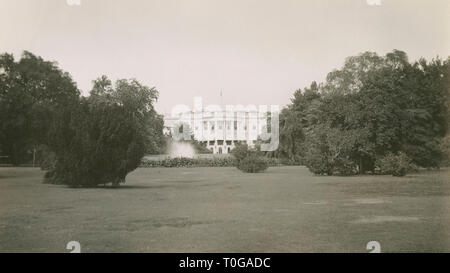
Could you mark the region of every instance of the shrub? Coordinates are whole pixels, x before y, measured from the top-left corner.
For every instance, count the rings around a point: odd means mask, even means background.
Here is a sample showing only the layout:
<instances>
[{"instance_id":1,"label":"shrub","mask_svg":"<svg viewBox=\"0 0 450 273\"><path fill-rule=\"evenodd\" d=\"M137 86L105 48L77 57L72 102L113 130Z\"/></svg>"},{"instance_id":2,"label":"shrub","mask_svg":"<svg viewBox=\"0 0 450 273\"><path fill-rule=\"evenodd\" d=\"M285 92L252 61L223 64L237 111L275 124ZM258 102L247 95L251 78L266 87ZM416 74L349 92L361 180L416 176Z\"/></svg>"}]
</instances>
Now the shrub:
<instances>
[{"instance_id":1,"label":"shrub","mask_svg":"<svg viewBox=\"0 0 450 273\"><path fill-rule=\"evenodd\" d=\"M353 152L353 148L357 134L352 132L344 132L336 128L331 128L326 126L322 126L315 132L311 132L307 136L306 140L308 147L306 150L304 161L309 170L315 174L324 175L331 175L335 174L345 176L353 175L357 173L356 163L352 160Z\"/></svg>"},{"instance_id":2,"label":"shrub","mask_svg":"<svg viewBox=\"0 0 450 273\"><path fill-rule=\"evenodd\" d=\"M158 160L142 159L139 167L165 167L169 168L176 167L231 167L236 166L236 160L232 157L225 157L221 158L169 158Z\"/></svg>"},{"instance_id":3,"label":"shrub","mask_svg":"<svg viewBox=\"0 0 450 273\"><path fill-rule=\"evenodd\" d=\"M157 160L147 159L145 158L141 160L140 167L164 167L168 168L189 167L233 167L238 166L236 158L229 156L231 157L207 158L169 158ZM275 166L280 165L278 158L270 158L260 157L266 162L268 166Z\"/></svg>"},{"instance_id":4,"label":"shrub","mask_svg":"<svg viewBox=\"0 0 450 273\"><path fill-rule=\"evenodd\" d=\"M348 176L355 175L357 172L356 164L351 160L349 158L339 157L341 158L337 158L334 163L334 172L335 172L342 176Z\"/></svg>"},{"instance_id":5,"label":"shrub","mask_svg":"<svg viewBox=\"0 0 450 273\"><path fill-rule=\"evenodd\" d=\"M142 86L135 80L128 81L124 80L117 81L115 91L105 77L96 82L89 98L81 98L79 102L70 108L66 108L55 120L50 134L51 149L55 152L56 160L55 167L46 174L44 181L57 184L64 184L74 187L90 187L110 183L115 186L125 182L125 176L139 166L148 144L148 130L153 126L152 119L156 114L153 109L152 104L156 98L156 90Z\"/></svg>"},{"instance_id":6,"label":"shrub","mask_svg":"<svg viewBox=\"0 0 450 273\"><path fill-rule=\"evenodd\" d=\"M267 169L270 163L274 163L278 164L278 160L274 161L267 158L263 157L257 149L253 149L249 148L247 144L238 144L231 152L236 160L236 167L240 170L244 172L251 173L261 172Z\"/></svg>"},{"instance_id":7,"label":"shrub","mask_svg":"<svg viewBox=\"0 0 450 273\"><path fill-rule=\"evenodd\" d=\"M99 104L83 102L81 107L75 110L71 115L73 119L67 123L68 127L64 129L65 126L55 129L55 138L66 130L74 132L69 138L60 137L61 145L54 147L57 160L54 169L46 177L47 181L57 184L64 184L74 187L78 186L87 187L111 183L115 186L125 182L126 175L138 166L145 151L144 137L144 131L120 105Z\"/></svg>"},{"instance_id":8,"label":"shrub","mask_svg":"<svg viewBox=\"0 0 450 273\"><path fill-rule=\"evenodd\" d=\"M335 174L337 175L346 176L355 175L357 172L356 164L352 160L347 157L341 156L333 157L326 153L319 153L316 151L311 151L306 158L306 165L310 171L315 174L322 175L331 175Z\"/></svg>"},{"instance_id":9,"label":"shrub","mask_svg":"<svg viewBox=\"0 0 450 273\"><path fill-rule=\"evenodd\" d=\"M268 162L262 157L255 154L252 154L239 161L237 168L242 171L248 173L255 173L265 171L268 167Z\"/></svg>"},{"instance_id":10,"label":"shrub","mask_svg":"<svg viewBox=\"0 0 450 273\"><path fill-rule=\"evenodd\" d=\"M381 158L376 161L376 165L379 169L381 174L390 174L394 176L405 176L409 172L417 171L417 167L413 164L411 159L404 153L401 152L397 155L390 153Z\"/></svg>"},{"instance_id":11,"label":"shrub","mask_svg":"<svg viewBox=\"0 0 450 273\"><path fill-rule=\"evenodd\" d=\"M333 173L333 166L329 160L328 157L322 154L316 153L318 154L309 154L306 159L306 165L307 167L312 173L320 175L324 175L324 174L328 175L332 175Z\"/></svg>"},{"instance_id":12,"label":"shrub","mask_svg":"<svg viewBox=\"0 0 450 273\"><path fill-rule=\"evenodd\" d=\"M250 149L249 148L247 144L236 144L235 148L231 151L231 154L235 157L238 162L249 156L252 152L255 153L257 152Z\"/></svg>"}]
</instances>

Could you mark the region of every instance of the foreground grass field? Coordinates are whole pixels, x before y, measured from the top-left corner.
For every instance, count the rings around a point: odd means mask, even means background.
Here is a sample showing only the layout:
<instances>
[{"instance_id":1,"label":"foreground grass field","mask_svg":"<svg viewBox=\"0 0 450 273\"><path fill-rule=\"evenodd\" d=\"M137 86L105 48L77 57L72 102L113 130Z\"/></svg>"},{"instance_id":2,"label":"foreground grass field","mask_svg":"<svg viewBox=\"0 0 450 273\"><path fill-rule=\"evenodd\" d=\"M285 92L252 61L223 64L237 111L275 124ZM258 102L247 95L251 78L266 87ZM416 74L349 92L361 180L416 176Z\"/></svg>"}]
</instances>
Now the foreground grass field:
<instances>
[{"instance_id":1,"label":"foreground grass field","mask_svg":"<svg viewBox=\"0 0 450 273\"><path fill-rule=\"evenodd\" d=\"M157 168L139 169L129 175L126 184L118 189L72 189L64 186L41 184L43 172L32 168L0 168L0 252L67 252L66 243L73 240L81 242L81 252L367 252L366 243L373 240L380 242L382 252L450 252L450 170L424 172L401 178L386 176L325 177L313 176L305 167L278 167L259 174L244 174L233 168Z\"/></svg>"}]
</instances>

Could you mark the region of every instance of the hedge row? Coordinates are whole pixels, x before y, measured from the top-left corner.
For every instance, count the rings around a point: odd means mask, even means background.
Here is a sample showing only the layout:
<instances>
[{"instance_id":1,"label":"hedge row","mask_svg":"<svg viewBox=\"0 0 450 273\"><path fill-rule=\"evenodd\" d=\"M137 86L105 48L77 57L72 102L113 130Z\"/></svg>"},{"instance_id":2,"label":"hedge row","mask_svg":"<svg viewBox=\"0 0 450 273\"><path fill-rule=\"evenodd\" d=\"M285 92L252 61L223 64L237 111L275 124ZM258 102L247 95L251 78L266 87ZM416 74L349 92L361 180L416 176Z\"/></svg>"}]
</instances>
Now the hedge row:
<instances>
[{"instance_id":1,"label":"hedge row","mask_svg":"<svg viewBox=\"0 0 450 273\"><path fill-rule=\"evenodd\" d=\"M169 158L158 160L152 160L144 158L141 161L140 167L166 167L170 168L177 167L236 167L236 161L234 157L226 157L224 158ZM276 166L280 165L279 159L273 158L264 158L269 166Z\"/></svg>"}]
</instances>

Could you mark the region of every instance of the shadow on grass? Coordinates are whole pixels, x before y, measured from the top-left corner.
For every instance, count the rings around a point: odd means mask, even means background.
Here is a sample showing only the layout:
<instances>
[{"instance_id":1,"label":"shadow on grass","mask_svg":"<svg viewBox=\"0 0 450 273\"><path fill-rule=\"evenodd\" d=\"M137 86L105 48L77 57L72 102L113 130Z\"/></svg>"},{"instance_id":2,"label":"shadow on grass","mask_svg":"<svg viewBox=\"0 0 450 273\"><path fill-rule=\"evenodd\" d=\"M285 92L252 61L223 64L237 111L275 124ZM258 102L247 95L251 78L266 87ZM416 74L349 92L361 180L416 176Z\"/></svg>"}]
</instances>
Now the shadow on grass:
<instances>
[{"instance_id":1,"label":"shadow on grass","mask_svg":"<svg viewBox=\"0 0 450 273\"><path fill-rule=\"evenodd\" d=\"M104 185L106 186L101 185L90 187L72 187L65 185L58 184L54 184L52 185L58 186L62 186L68 189L73 190L123 190L144 189L158 189L171 188L175 188L178 186L172 185L124 185L118 186Z\"/></svg>"},{"instance_id":2,"label":"shadow on grass","mask_svg":"<svg viewBox=\"0 0 450 273\"><path fill-rule=\"evenodd\" d=\"M111 186L103 186L97 187L95 188L101 189L118 190L137 189L157 189L173 187L173 185L122 185L120 186L115 186L117 187Z\"/></svg>"}]
</instances>

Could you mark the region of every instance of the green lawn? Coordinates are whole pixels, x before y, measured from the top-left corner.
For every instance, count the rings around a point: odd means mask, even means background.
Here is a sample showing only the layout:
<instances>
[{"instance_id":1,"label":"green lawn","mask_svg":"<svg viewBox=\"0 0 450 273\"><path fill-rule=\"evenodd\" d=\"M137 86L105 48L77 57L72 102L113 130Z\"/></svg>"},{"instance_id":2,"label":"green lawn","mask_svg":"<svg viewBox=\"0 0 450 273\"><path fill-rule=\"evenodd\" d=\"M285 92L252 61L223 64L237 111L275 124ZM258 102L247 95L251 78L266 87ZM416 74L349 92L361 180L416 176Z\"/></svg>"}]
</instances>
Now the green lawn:
<instances>
[{"instance_id":1,"label":"green lawn","mask_svg":"<svg viewBox=\"0 0 450 273\"><path fill-rule=\"evenodd\" d=\"M450 170L424 172L401 178L385 176L327 177L314 176L305 167L277 167L260 174L244 174L233 168L141 168L130 174L125 185L118 189L99 188L93 189L72 189L64 186L41 184L43 172L32 168L0 168L0 252L69 252L65 248L68 241L75 240L81 243L82 252L367 252L366 243L373 240L380 241L382 252L450 252Z\"/></svg>"}]
</instances>

